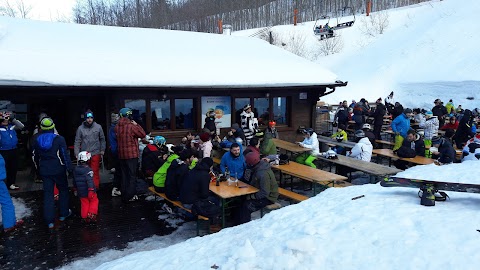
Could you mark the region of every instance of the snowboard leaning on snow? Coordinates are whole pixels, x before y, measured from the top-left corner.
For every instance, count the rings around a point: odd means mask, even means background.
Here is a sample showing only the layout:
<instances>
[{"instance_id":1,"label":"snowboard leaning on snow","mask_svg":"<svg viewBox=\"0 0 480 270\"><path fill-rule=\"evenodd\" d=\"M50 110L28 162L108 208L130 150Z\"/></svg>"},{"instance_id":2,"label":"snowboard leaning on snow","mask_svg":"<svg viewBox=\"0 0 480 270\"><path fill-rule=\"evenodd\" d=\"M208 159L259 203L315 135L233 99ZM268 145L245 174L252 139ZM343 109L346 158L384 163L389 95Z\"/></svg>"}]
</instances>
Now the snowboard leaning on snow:
<instances>
[{"instance_id":1,"label":"snowboard leaning on snow","mask_svg":"<svg viewBox=\"0 0 480 270\"><path fill-rule=\"evenodd\" d=\"M475 184L455 183L449 182L435 181L415 179L404 178L398 177L390 177L384 179L380 182L381 186L386 187L402 187L421 188L428 185L433 186L435 189L443 191L465 192L470 193L480 193L480 184Z\"/></svg>"}]
</instances>

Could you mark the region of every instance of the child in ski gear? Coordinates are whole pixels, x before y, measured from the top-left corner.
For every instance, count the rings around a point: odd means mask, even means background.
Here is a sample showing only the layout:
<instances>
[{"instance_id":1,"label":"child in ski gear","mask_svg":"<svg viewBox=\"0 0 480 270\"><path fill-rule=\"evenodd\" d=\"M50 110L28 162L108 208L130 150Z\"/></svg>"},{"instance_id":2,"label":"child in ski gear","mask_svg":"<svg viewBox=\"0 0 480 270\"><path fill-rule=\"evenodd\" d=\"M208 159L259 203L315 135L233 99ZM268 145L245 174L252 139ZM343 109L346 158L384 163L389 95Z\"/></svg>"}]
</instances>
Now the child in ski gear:
<instances>
[{"instance_id":1,"label":"child in ski gear","mask_svg":"<svg viewBox=\"0 0 480 270\"><path fill-rule=\"evenodd\" d=\"M302 131L304 135L304 140L298 144L300 145L300 146L305 148L312 149L308 152L306 152L300 155L296 158L296 162L301 163L299 164L304 164L313 168L316 168L316 165L312 162L316 160L316 157L319 153L319 142L317 138L317 135L312 128L308 128Z\"/></svg>"},{"instance_id":2,"label":"child in ski gear","mask_svg":"<svg viewBox=\"0 0 480 270\"><path fill-rule=\"evenodd\" d=\"M346 132L345 131L345 125L343 124L338 124L337 132L332 135L331 138L337 140L335 141L341 142L348 141L348 136ZM338 154L345 155L346 153L346 149L343 147L339 146L336 146L332 147L333 152L334 151Z\"/></svg>"},{"instance_id":3,"label":"child in ski gear","mask_svg":"<svg viewBox=\"0 0 480 270\"><path fill-rule=\"evenodd\" d=\"M44 218L50 229L54 228L55 214L54 191L54 184L59 189L59 195L60 221L64 221L72 213L69 209L69 199L67 173L72 173L72 166L65 140L63 137L54 133L55 124L51 118L44 118L41 122L41 127L42 131L35 143L33 153L33 159L36 167L39 171L40 176L43 181L44 199Z\"/></svg>"},{"instance_id":4,"label":"child in ski gear","mask_svg":"<svg viewBox=\"0 0 480 270\"><path fill-rule=\"evenodd\" d=\"M16 190L20 188L16 185L17 165L17 146L18 140L16 130L20 130L24 128L23 124L12 116L10 112L0 112L0 153L3 157L5 161L6 171L6 183L8 188L12 190Z\"/></svg>"},{"instance_id":5,"label":"child in ski gear","mask_svg":"<svg viewBox=\"0 0 480 270\"><path fill-rule=\"evenodd\" d=\"M88 162L91 158L91 154L87 151L83 151L78 154L78 165L74 169L74 185L77 191L77 195L80 199L81 205L81 217L85 223L95 223L97 220L98 211L98 207L99 201L96 192L95 183L94 185L93 177L94 173L90 167L89 168Z\"/></svg>"},{"instance_id":6,"label":"child in ski gear","mask_svg":"<svg viewBox=\"0 0 480 270\"><path fill-rule=\"evenodd\" d=\"M5 183L5 180L7 176L6 173L5 161L2 155L0 153L0 203L2 215L3 230L6 233L10 232L14 230L23 223L23 220L16 220L15 213L15 208L14 206L8 190Z\"/></svg>"}]
</instances>

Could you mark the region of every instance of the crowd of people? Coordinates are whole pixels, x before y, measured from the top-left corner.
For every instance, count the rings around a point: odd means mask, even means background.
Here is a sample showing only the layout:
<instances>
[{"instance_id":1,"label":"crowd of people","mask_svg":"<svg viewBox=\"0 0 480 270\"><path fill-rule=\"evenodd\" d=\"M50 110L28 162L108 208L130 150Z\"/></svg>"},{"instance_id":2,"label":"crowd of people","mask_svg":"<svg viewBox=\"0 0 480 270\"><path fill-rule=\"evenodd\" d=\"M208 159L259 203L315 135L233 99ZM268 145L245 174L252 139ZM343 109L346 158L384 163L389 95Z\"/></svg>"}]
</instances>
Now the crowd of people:
<instances>
[{"instance_id":1,"label":"crowd of people","mask_svg":"<svg viewBox=\"0 0 480 270\"><path fill-rule=\"evenodd\" d=\"M455 106L451 98L446 106L440 99L435 99L432 109L411 108L404 108L400 102L394 102L394 92L390 92L383 102L382 98L376 99L375 108L370 107L368 101L363 98L357 103L354 99L350 105L347 101L341 102L334 116L334 123L337 127L337 131L331 137L339 141L347 141L347 134L345 130L349 125L349 121L354 121L355 138L359 143L364 137L368 137L369 142L363 139L362 154L356 156L363 160L369 161L373 147L377 147L376 140L382 140L381 132L384 127L384 120L387 116L391 121L390 127L395 137L394 153L401 157L425 156L435 159L437 164L447 164L464 160L480 158L480 135L476 132L479 119L479 109L463 109L461 105ZM347 152L343 147L336 147L332 149L339 154L350 154L356 151ZM407 162L397 160L394 165L401 169L407 169ZM462 158L457 160L455 148L462 150ZM340 174L344 174L341 167ZM439 131L443 131L441 136ZM373 124L373 133L371 126Z\"/></svg>"}]
</instances>

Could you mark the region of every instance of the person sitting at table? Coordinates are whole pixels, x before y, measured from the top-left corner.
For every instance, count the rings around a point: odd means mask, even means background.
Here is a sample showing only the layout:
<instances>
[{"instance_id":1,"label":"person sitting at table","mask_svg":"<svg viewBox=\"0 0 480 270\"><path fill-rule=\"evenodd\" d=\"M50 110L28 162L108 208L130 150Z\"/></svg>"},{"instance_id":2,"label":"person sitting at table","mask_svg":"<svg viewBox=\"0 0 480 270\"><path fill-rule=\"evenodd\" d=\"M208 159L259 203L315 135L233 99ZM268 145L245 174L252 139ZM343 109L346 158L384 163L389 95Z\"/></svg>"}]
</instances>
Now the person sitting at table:
<instances>
[{"instance_id":1,"label":"person sitting at table","mask_svg":"<svg viewBox=\"0 0 480 270\"><path fill-rule=\"evenodd\" d=\"M201 160L194 168L185 174L180 191L179 197L184 207L191 209L192 205L196 202L201 200L208 199L210 195L210 189L209 189L211 178L209 174L212 168L213 164L213 160L207 156Z\"/></svg>"},{"instance_id":2,"label":"person sitting at table","mask_svg":"<svg viewBox=\"0 0 480 270\"><path fill-rule=\"evenodd\" d=\"M236 177L239 179L244 179L244 173L246 168L245 157L241 154L242 150L241 146L237 143L233 143L230 148L230 151L225 153L221 158L220 167L221 173L224 175L227 167L232 177Z\"/></svg>"},{"instance_id":3,"label":"person sitting at table","mask_svg":"<svg viewBox=\"0 0 480 270\"><path fill-rule=\"evenodd\" d=\"M270 209L276 209L282 207L277 201L279 194L277 181L269 163L260 159L260 155L256 152L251 152L246 155L246 164L252 171L252 175L250 184L260 190L256 194L249 195L247 199L242 202L240 206L235 212L235 224L238 225L251 221L251 213L266 207Z\"/></svg>"},{"instance_id":4,"label":"person sitting at table","mask_svg":"<svg viewBox=\"0 0 480 270\"><path fill-rule=\"evenodd\" d=\"M399 157L406 158L412 158L416 156L425 156L425 146L424 142L419 134L418 134L413 130L409 130L407 133L407 138L403 141L402 146L398 149L397 154ZM395 167L402 170L406 170L409 163L406 161L400 160L396 160L394 163Z\"/></svg>"},{"instance_id":5,"label":"person sitting at table","mask_svg":"<svg viewBox=\"0 0 480 270\"><path fill-rule=\"evenodd\" d=\"M457 130L459 124L455 116L451 116L449 119L448 123L447 123L439 129L441 130L445 130L450 129Z\"/></svg>"},{"instance_id":6,"label":"person sitting at table","mask_svg":"<svg viewBox=\"0 0 480 270\"><path fill-rule=\"evenodd\" d=\"M344 142L348 141L348 136L346 132L345 131L345 125L343 124L338 124L337 131L337 132L332 135L331 138L336 140L338 142ZM346 154L346 150L344 147L336 145L336 146L330 148L338 154L344 155Z\"/></svg>"},{"instance_id":7,"label":"person sitting at table","mask_svg":"<svg viewBox=\"0 0 480 270\"><path fill-rule=\"evenodd\" d=\"M369 162L371 161L372 151L373 151L373 147L369 139L365 135L364 130L357 130L355 133L355 139L356 143L352 150L347 152L347 157L351 157L359 160L363 160ZM355 171L355 169L351 168L341 165L337 165L336 169L336 173L340 175L348 177L348 173Z\"/></svg>"},{"instance_id":8,"label":"person sitting at table","mask_svg":"<svg viewBox=\"0 0 480 270\"><path fill-rule=\"evenodd\" d=\"M243 154L244 156L250 152L256 152L260 154L260 139L257 137L253 137L249 142L249 144L245 150L244 150Z\"/></svg>"},{"instance_id":9,"label":"person sitting at table","mask_svg":"<svg viewBox=\"0 0 480 270\"><path fill-rule=\"evenodd\" d=\"M376 138L374 134L371 130L371 125L367 123L365 123L362 127L363 132L364 130L365 135L370 141L373 147L376 148L376 141L375 143Z\"/></svg>"},{"instance_id":10,"label":"person sitting at table","mask_svg":"<svg viewBox=\"0 0 480 270\"><path fill-rule=\"evenodd\" d=\"M200 147L200 153L202 158L209 157L211 156L211 154L213 147L213 143L212 145L210 134L206 132L205 132L201 134L200 135L200 142L201 140Z\"/></svg>"},{"instance_id":11,"label":"person sitting at table","mask_svg":"<svg viewBox=\"0 0 480 270\"><path fill-rule=\"evenodd\" d=\"M264 133L269 133L273 136L271 137L274 138L279 139L278 130L277 132L276 126L276 122L272 120L273 121L269 121L268 126L265 131Z\"/></svg>"},{"instance_id":12,"label":"person sitting at table","mask_svg":"<svg viewBox=\"0 0 480 270\"><path fill-rule=\"evenodd\" d=\"M173 160L170 166L167 170L167 173L165 183L165 195L171 200L177 201L179 198L180 189L181 189L184 177L189 170L194 168L198 160L194 155L191 149L183 149L179 154L177 159Z\"/></svg>"},{"instance_id":13,"label":"person sitting at table","mask_svg":"<svg viewBox=\"0 0 480 270\"><path fill-rule=\"evenodd\" d=\"M413 110L414 118L414 122L419 124L419 127L421 123L423 125L426 120L425 116L420 108L416 108Z\"/></svg>"},{"instance_id":14,"label":"person sitting at table","mask_svg":"<svg viewBox=\"0 0 480 270\"><path fill-rule=\"evenodd\" d=\"M306 148L311 149L310 151L303 153L296 158L296 162L309 166L316 169L316 165L312 162L316 160L316 157L319 153L319 142L317 138L317 135L312 128L308 128L302 131L304 135L304 140L298 144L302 147Z\"/></svg>"},{"instance_id":15,"label":"person sitting at table","mask_svg":"<svg viewBox=\"0 0 480 270\"><path fill-rule=\"evenodd\" d=\"M272 133L268 132L265 132L264 135L263 139L261 143L260 150L261 155L266 156L276 155L277 153L277 149L272 139L273 137Z\"/></svg>"},{"instance_id":16,"label":"person sitting at table","mask_svg":"<svg viewBox=\"0 0 480 270\"><path fill-rule=\"evenodd\" d=\"M392 121L391 126L393 133L394 131L395 137L395 144L393 148L394 154L400 148L402 144L404 139L406 138L408 130L410 129L410 118L412 114L412 110L408 108L404 110L404 112L399 115Z\"/></svg>"},{"instance_id":17,"label":"person sitting at table","mask_svg":"<svg viewBox=\"0 0 480 270\"><path fill-rule=\"evenodd\" d=\"M436 161L435 163L439 165L449 164L454 162L455 160L456 153L454 148L450 142L446 139L438 136L434 136L432 139L432 146L430 150L432 153L432 158L437 160Z\"/></svg>"}]
</instances>

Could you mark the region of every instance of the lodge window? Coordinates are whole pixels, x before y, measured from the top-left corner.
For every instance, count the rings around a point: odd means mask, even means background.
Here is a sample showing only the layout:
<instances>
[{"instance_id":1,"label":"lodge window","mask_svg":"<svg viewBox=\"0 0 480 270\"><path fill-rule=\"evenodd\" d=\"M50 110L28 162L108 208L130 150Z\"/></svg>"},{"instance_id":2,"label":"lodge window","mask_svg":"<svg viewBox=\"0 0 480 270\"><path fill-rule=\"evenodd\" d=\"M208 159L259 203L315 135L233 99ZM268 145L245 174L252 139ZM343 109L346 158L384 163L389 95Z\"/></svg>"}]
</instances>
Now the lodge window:
<instances>
[{"instance_id":1,"label":"lodge window","mask_svg":"<svg viewBox=\"0 0 480 270\"><path fill-rule=\"evenodd\" d=\"M255 116L258 120L259 124L259 126L263 127L264 126L268 126L268 123L270 119L270 117L269 98L254 98L254 104L253 111L255 115Z\"/></svg>"},{"instance_id":2,"label":"lodge window","mask_svg":"<svg viewBox=\"0 0 480 270\"><path fill-rule=\"evenodd\" d=\"M175 99L175 123L176 129L194 129L195 125L194 124L195 119L194 116L194 104L193 99Z\"/></svg>"},{"instance_id":3,"label":"lodge window","mask_svg":"<svg viewBox=\"0 0 480 270\"><path fill-rule=\"evenodd\" d=\"M279 125L288 125L290 119L289 118L287 107L287 98L285 97L274 97L273 100L273 120L275 120L278 126Z\"/></svg>"},{"instance_id":4,"label":"lodge window","mask_svg":"<svg viewBox=\"0 0 480 270\"><path fill-rule=\"evenodd\" d=\"M130 100L125 100L125 107L131 108L132 110L132 115L134 120L138 123L144 128L145 128L146 118L146 100L142 99L128 99Z\"/></svg>"},{"instance_id":5,"label":"lodge window","mask_svg":"<svg viewBox=\"0 0 480 270\"><path fill-rule=\"evenodd\" d=\"M163 100L152 100L150 101L151 113L151 126L153 130L169 130L171 127L171 108L170 99L167 99Z\"/></svg>"}]
</instances>

